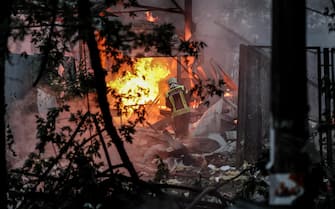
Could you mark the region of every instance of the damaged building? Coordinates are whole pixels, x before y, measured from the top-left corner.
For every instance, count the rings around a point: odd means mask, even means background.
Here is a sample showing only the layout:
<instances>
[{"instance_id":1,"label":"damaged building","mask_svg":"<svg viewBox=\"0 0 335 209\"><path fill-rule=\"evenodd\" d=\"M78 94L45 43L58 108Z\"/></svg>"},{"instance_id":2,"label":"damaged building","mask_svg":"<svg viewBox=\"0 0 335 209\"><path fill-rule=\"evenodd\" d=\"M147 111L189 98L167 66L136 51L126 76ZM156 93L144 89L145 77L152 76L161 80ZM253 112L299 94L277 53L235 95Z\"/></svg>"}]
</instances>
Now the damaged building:
<instances>
[{"instance_id":1,"label":"damaged building","mask_svg":"<svg viewBox=\"0 0 335 209\"><path fill-rule=\"evenodd\" d=\"M148 52L142 54L134 50L132 55L136 59L135 66L135 73L126 68L119 71L128 71L127 75L109 73L106 79L107 86L116 90L118 94L128 94L130 99L123 98L124 113L119 114L115 107L115 99L109 98L110 106L114 122L119 127L127 123L127 120L133 118L130 106L145 105L147 113L145 125L139 127L134 137L139 139L129 146L128 154L142 157L134 157L135 165L138 158L145 164L157 155L167 156L173 150L181 147L191 149L197 154L207 156L225 152L230 153L230 158L234 156L235 143L237 135L236 131L237 119L237 79L235 70L225 70L221 63L213 57L207 58L205 54L201 55L199 59L181 54L171 57L164 57ZM88 49L84 42L79 42L75 47L72 52L65 55L65 59L51 75L45 75L38 85L33 87L39 74L41 58L37 49L26 42L13 44L11 57L6 64L7 75L6 92L6 102L13 105L10 110L15 109L18 114L26 113L28 118L36 114L46 117L49 108L60 106L65 99L64 90L59 90L59 86L75 79L75 74L82 70L90 71L90 64L88 60ZM207 95L203 101L199 98L194 97L190 104L191 110L190 137L185 144L175 139L169 112L165 105L165 95L167 91L167 79L173 76L190 91L199 81L204 83L208 81L217 83L221 80L226 84L223 88L224 95L211 97ZM194 13L194 2L190 1L180 2L184 8L172 12L166 9L173 2L167 2L163 5L152 2L140 7L146 8L148 12L141 12L140 8L131 9L138 13L135 19L134 29L138 31L152 30L155 25L170 21L181 21L185 24L177 25L176 30L182 36L178 38L188 39L196 37L196 24L193 19ZM88 100L76 99L68 102L85 110L94 109L94 96ZM113 61L101 54L102 65L106 70L111 66ZM230 51L235 51L240 37L234 38L234 33L225 31L236 44L225 47L235 47ZM125 22L134 20L129 18L126 10L122 14L121 10L116 12L120 18L124 18ZM29 130L20 130L18 133L34 138L34 134ZM31 139L30 150L21 152L22 156L33 149L35 141ZM143 93L141 98L135 98L134 94ZM160 139L165 137L170 138L162 144ZM142 145L144 153L137 153ZM17 127L15 121L12 126L15 131ZM149 87L150 95L144 93ZM154 170L156 165L153 164L149 169ZM9 120L15 120L15 113ZM138 147L133 151L131 150L134 146ZM50 77L55 79L50 82ZM234 65L229 61L230 66ZM215 21L213 24L218 25Z\"/></svg>"},{"instance_id":2,"label":"damaged building","mask_svg":"<svg viewBox=\"0 0 335 209\"><path fill-rule=\"evenodd\" d=\"M201 176L216 182L227 179L238 174L238 168L256 163L271 146L271 97L271 1L262 0L262 4L251 4L244 1L214 1L188 0L168 1L142 0L137 6L127 8L119 7L111 8L98 14L105 18L122 20L124 24L132 23L135 32L153 31L157 25L170 22L177 28L172 41L176 48L181 40L190 40L203 41L206 46L199 54L193 56L173 48L172 56L166 56L139 47L126 56L131 57L132 66L126 65L117 66L119 72L114 72L115 59L104 54L104 39L95 34L100 54L101 66L106 74L105 78L109 108L114 125L123 137L124 147L136 171L142 179L149 180L153 179L157 173L159 163L164 162L171 177L167 182L180 183ZM80 112L80 119L75 123L79 128L64 121L73 116L65 111L57 118L57 123L70 126L75 131L85 126L86 120L94 121L93 126L82 133L78 130L70 139L77 137L83 141L96 137L101 140L110 138L106 130L100 126L99 116L91 116L86 113L100 113L96 92L88 89L93 72L87 41L77 41L70 52L65 53L61 63L51 72L46 73L41 71L44 56L32 45L29 35L20 43L9 39L10 54L6 63L6 77L5 90L8 107L6 118L15 139L14 147L17 151L17 156L8 156L10 167L20 167L30 152L34 150L37 142L36 116L47 119L49 110L68 104L73 112ZM334 55L335 50L329 43L334 34L317 35L321 27L315 11L308 9L308 33L306 50L307 60L308 117L310 140L321 161L331 167L333 166L333 116L335 105L333 87L335 82ZM166 94L168 90L168 79L173 77L191 93L189 135L183 138L176 137L172 121L171 110L166 105ZM111 140L107 147L101 148L101 160L111 167L125 172L123 159ZM129 123L135 130L123 135L124 127L129 127ZM70 89L81 96L76 97L66 91ZM55 152L55 147L49 147L48 154ZM311 0L311 6L321 6ZM79 76L85 77L85 83L80 81ZM61 25L63 20L59 19L57 23Z\"/></svg>"}]
</instances>

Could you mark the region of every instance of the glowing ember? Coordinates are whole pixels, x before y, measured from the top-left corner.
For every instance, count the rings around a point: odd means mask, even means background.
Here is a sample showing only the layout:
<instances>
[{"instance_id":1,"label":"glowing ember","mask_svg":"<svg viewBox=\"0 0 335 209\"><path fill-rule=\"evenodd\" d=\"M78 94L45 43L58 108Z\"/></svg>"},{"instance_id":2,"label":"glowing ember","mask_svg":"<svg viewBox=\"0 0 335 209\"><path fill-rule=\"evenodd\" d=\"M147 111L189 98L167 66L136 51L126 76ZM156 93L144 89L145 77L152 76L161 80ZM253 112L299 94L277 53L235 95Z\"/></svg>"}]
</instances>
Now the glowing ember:
<instances>
[{"instance_id":1,"label":"glowing ember","mask_svg":"<svg viewBox=\"0 0 335 209\"><path fill-rule=\"evenodd\" d=\"M224 95L224 97L232 97L233 95L229 92L225 92Z\"/></svg>"},{"instance_id":2,"label":"glowing ember","mask_svg":"<svg viewBox=\"0 0 335 209\"><path fill-rule=\"evenodd\" d=\"M118 78L112 81L108 82L109 87L116 90L116 92L122 96L122 101L123 105L128 106L137 106L142 104L146 104L154 101L159 95L159 82L170 74L170 69L169 71L168 66L163 63L152 63L153 58L142 58L137 60L134 67L135 71L132 73L127 71L125 75Z\"/></svg>"},{"instance_id":3,"label":"glowing ember","mask_svg":"<svg viewBox=\"0 0 335 209\"><path fill-rule=\"evenodd\" d=\"M233 95L230 89L228 88L227 88L224 94L224 97L233 97Z\"/></svg>"},{"instance_id":4,"label":"glowing ember","mask_svg":"<svg viewBox=\"0 0 335 209\"><path fill-rule=\"evenodd\" d=\"M145 11L146 19L148 22L156 22L158 19L158 17L153 17L151 12L149 11L147 11L146 13Z\"/></svg>"},{"instance_id":5,"label":"glowing ember","mask_svg":"<svg viewBox=\"0 0 335 209\"><path fill-rule=\"evenodd\" d=\"M190 102L190 107L194 109L197 109L199 107L200 103L199 101L194 101L196 100Z\"/></svg>"}]
</instances>

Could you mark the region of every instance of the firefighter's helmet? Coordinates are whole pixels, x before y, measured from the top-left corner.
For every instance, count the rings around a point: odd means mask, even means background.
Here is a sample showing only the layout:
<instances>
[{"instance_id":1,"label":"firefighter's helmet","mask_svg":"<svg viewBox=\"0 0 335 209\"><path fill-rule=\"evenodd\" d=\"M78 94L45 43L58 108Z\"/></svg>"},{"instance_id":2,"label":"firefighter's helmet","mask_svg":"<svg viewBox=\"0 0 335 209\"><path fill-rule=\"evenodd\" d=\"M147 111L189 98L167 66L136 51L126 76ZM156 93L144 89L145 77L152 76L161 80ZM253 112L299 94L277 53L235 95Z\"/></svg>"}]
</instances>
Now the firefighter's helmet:
<instances>
[{"instance_id":1,"label":"firefighter's helmet","mask_svg":"<svg viewBox=\"0 0 335 209\"><path fill-rule=\"evenodd\" d=\"M177 79L173 77L172 77L168 79L168 85L170 86L178 84L177 83Z\"/></svg>"}]
</instances>

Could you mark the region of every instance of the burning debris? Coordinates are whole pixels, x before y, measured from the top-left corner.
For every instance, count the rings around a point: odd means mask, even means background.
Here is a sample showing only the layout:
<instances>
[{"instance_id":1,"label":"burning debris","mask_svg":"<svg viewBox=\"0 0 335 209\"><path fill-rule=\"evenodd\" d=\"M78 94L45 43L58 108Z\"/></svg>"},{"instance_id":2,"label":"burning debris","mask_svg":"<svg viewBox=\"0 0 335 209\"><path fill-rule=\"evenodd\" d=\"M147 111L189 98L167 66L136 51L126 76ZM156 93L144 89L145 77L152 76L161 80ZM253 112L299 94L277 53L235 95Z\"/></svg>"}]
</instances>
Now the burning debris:
<instances>
[{"instance_id":1,"label":"burning debris","mask_svg":"<svg viewBox=\"0 0 335 209\"><path fill-rule=\"evenodd\" d=\"M83 112L80 106L76 114L60 114L68 109L64 107L53 107L51 112L46 114L46 119L38 115L39 128L47 131L42 131L37 134L41 141L36 147L37 152L43 153L45 144L57 145L46 152L50 157L45 160L42 175L37 177L38 185L31 185L35 188L44 188L38 184L50 177L56 178L56 189L62 188L63 181L58 178L60 174L65 173L72 169L79 173L64 175L67 180L73 177L86 178L89 172L89 181L84 184L88 188L77 188L84 191L91 186L91 182L96 182L102 178L112 177L119 172L129 171L131 177L137 176L136 172L140 173L142 179L148 180L178 182L177 177L183 174L189 177L206 176L211 170L212 165L223 168L219 171L227 172L232 169L228 158L234 151L234 137L224 138L225 131L234 131L234 126L226 125L235 118L229 114L234 114L233 91L226 91L222 98L218 97L206 105L202 103L202 94L197 94L191 91L193 99L189 109L191 121L187 128L191 133L187 136L180 137L176 135L175 127L172 123L171 110L166 107L167 78L174 77L189 90L196 87L197 82L201 83L207 80L206 76L199 77L194 70L194 57L186 56L184 51L179 56L167 58L161 57L151 57L133 58L133 65L127 66L120 66L119 74L114 74L107 70L107 78L100 76L97 83L112 92L104 109L120 111L113 115L114 121L106 121L98 116L100 111L90 104L90 97L87 106L87 111ZM97 39L95 44L100 51L100 59L93 68L95 75L99 74L97 70L105 70L114 60L110 60L104 47L106 39L100 36L99 32L89 31L92 39ZM36 100L39 112L45 114L45 109L51 105L58 105L54 97L39 92L38 97L42 97L47 100L43 105L40 99ZM147 119L135 124L131 119L136 118L137 110L145 106L145 114L141 115ZM122 146L122 139L131 142L124 144L126 154L117 156L120 146L114 141L119 140ZM196 56L198 46L192 41L185 46L191 48L192 56ZM201 127L209 127L213 122L204 118L217 119L213 121L219 125L205 133ZM188 19L186 40L190 40L192 20ZM155 22L159 19L147 11L146 16L148 22ZM62 127L58 127L58 122L64 118L70 118L71 126L61 121ZM28 156L39 163L41 155L37 154ZM215 82L223 85L224 81L218 81L222 74L216 76ZM118 52L114 59L122 59L122 52ZM156 175L162 170L167 173L160 178ZM64 68L59 76L64 76L68 70ZM110 134L114 131L109 125L115 123L115 134ZM96 174L92 174L93 167L97 168ZM131 170L133 164L136 170L132 174ZM121 139L117 138L118 134L125 137ZM214 84L207 85L213 90ZM211 110L221 108L221 110L212 112ZM75 156L69 160L65 156ZM35 169L27 165L29 171ZM62 171L67 165L70 169ZM192 16L188 10L188 18ZM125 160L124 155L130 158ZM126 127L129 121L130 127ZM219 90L220 94L225 91ZM62 119L56 118L61 115ZM56 152L54 157L52 151ZM129 139L130 134L133 138Z\"/></svg>"},{"instance_id":2,"label":"burning debris","mask_svg":"<svg viewBox=\"0 0 335 209\"><path fill-rule=\"evenodd\" d=\"M152 14L152 12L148 11L145 12L146 18L146 20L149 22L157 22L159 18L158 17L154 17Z\"/></svg>"},{"instance_id":3,"label":"burning debris","mask_svg":"<svg viewBox=\"0 0 335 209\"><path fill-rule=\"evenodd\" d=\"M159 112L155 112L160 115L157 120L151 123L147 122L145 126L138 129L134 136L134 144L126 147L130 152L130 156L132 156L131 146L135 145L136 149L135 153L143 152L141 157L138 156L134 158L134 162L141 172L144 177L150 178L156 170L157 157L161 158L167 165L169 172L174 173L190 169L194 171L200 171L206 168L209 159L213 160L212 156L232 156L235 150L236 129L235 117L236 119L236 105L232 102L231 97L223 97L221 98L216 98L208 108L201 104L191 106L191 122L189 126L190 135L187 137L177 138L174 131L169 110L165 107L159 105ZM148 114L148 119L153 116ZM225 161L221 163L227 163L227 159ZM163 96L158 98L164 98Z\"/></svg>"},{"instance_id":4,"label":"burning debris","mask_svg":"<svg viewBox=\"0 0 335 209\"><path fill-rule=\"evenodd\" d=\"M122 75L116 77L107 83L108 87L115 91L121 98L122 107L120 108L125 108L129 107L134 108L138 107L139 105L152 104L158 100L156 99L161 97L160 92L160 82L164 79L172 72L167 68L167 64L163 63L153 62L153 58L140 58L135 62L133 71L127 71Z\"/></svg>"}]
</instances>

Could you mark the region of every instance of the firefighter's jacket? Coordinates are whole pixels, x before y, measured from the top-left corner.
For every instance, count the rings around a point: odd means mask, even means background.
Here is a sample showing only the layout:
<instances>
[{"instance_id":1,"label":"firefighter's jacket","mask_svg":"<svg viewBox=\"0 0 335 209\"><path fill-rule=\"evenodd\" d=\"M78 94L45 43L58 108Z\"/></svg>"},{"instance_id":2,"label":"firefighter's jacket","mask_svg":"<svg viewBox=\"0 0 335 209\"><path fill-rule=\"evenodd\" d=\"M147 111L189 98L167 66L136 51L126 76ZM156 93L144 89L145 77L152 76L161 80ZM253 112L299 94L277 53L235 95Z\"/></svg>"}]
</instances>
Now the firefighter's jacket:
<instances>
[{"instance_id":1,"label":"firefighter's jacket","mask_svg":"<svg viewBox=\"0 0 335 209\"><path fill-rule=\"evenodd\" d=\"M188 104L188 99L186 94L187 94L184 86L180 85L179 85L175 87L171 89L170 89L166 95L166 106L172 109L172 117L174 117L190 112L190 108Z\"/></svg>"}]
</instances>

